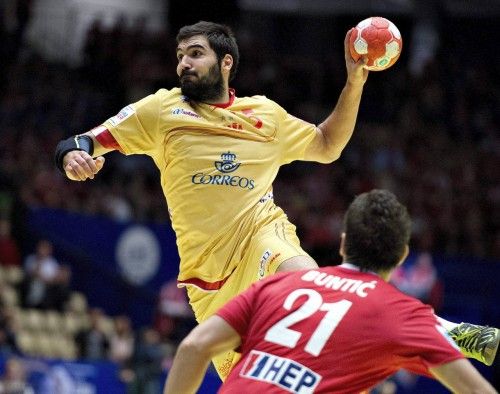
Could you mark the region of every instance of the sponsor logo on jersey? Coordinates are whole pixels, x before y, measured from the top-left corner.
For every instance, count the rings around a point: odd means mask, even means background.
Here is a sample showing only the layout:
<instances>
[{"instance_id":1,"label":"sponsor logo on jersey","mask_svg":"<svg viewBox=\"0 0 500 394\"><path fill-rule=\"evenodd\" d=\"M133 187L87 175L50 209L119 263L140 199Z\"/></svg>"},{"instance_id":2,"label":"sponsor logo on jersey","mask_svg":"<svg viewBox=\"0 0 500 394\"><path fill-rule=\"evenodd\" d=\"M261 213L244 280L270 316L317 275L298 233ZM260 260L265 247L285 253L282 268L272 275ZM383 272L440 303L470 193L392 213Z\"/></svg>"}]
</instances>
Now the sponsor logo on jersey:
<instances>
[{"instance_id":1,"label":"sponsor logo on jersey","mask_svg":"<svg viewBox=\"0 0 500 394\"><path fill-rule=\"evenodd\" d=\"M280 357L264 352L252 350L247 357L241 370L239 376L245 378L264 382L275 385L289 392L299 394L304 394L313 393L322 378L320 375L303 365L297 362L287 358Z\"/></svg>"},{"instance_id":2,"label":"sponsor logo on jersey","mask_svg":"<svg viewBox=\"0 0 500 394\"><path fill-rule=\"evenodd\" d=\"M270 249L267 249L262 256L259 263L259 267L258 278L259 280L263 278L265 275L265 269L268 261L272 254L272 251L268 250Z\"/></svg>"},{"instance_id":3,"label":"sponsor logo on jersey","mask_svg":"<svg viewBox=\"0 0 500 394\"><path fill-rule=\"evenodd\" d=\"M255 186L255 180L244 177L233 175L226 175L235 171L239 168L241 163L236 162L236 154L229 152L221 153L221 161L214 161L215 168L225 175L213 174L197 173L192 176L192 184L215 185L222 185L242 188L252 190Z\"/></svg>"},{"instance_id":4,"label":"sponsor logo on jersey","mask_svg":"<svg viewBox=\"0 0 500 394\"><path fill-rule=\"evenodd\" d=\"M110 118L109 121L113 126L116 126L135 113L135 111L133 107L129 105L125 107L118 113L118 114Z\"/></svg>"},{"instance_id":5,"label":"sponsor logo on jersey","mask_svg":"<svg viewBox=\"0 0 500 394\"><path fill-rule=\"evenodd\" d=\"M259 262L259 269L257 277L258 281L264 278L266 274L266 272L269 273L269 268L272 263L282 254L280 253L274 254L274 256L271 250L267 249L262 256Z\"/></svg>"},{"instance_id":6,"label":"sponsor logo on jersey","mask_svg":"<svg viewBox=\"0 0 500 394\"><path fill-rule=\"evenodd\" d=\"M241 164L236 162L236 154L234 154L228 151L227 153L223 153L221 156L221 161L216 161L214 162L215 168L219 171L223 173L229 173L234 171L237 170L240 165Z\"/></svg>"},{"instance_id":7,"label":"sponsor logo on jersey","mask_svg":"<svg viewBox=\"0 0 500 394\"><path fill-rule=\"evenodd\" d=\"M201 116L194 112L183 108L175 108L171 110L172 115L185 115L197 118L201 118Z\"/></svg>"},{"instance_id":8,"label":"sponsor logo on jersey","mask_svg":"<svg viewBox=\"0 0 500 394\"><path fill-rule=\"evenodd\" d=\"M261 119L254 115L254 110L250 108L242 109L241 112L246 116L245 120L256 128L261 129L264 124ZM245 128L243 124L238 122L238 117L236 118L230 115L225 114L220 117L221 121L225 124L226 127L236 130L242 130Z\"/></svg>"}]
</instances>

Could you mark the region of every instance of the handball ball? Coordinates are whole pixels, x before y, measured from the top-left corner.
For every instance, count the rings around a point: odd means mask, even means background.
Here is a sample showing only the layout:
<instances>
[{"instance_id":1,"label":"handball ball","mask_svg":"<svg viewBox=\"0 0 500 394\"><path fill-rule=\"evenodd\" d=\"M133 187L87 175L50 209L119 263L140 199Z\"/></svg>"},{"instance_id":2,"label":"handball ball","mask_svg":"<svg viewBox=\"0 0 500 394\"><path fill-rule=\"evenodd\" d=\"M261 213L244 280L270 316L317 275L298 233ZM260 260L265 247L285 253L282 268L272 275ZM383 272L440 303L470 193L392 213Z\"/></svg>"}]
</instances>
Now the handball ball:
<instances>
[{"instance_id":1,"label":"handball ball","mask_svg":"<svg viewBox=\"0 0 500 394\"><path fill-rule=\"evenodd\" d=\"M385 18L381 17L371 17L359 22L352 32L349 39L349 49L352 57L356 62L363 54L369 58L365 68L374 71L379 71L387 69L395 63L400 55L402 47L402 38L398 29L392 22Z\"/></svg>"}]
</instances>

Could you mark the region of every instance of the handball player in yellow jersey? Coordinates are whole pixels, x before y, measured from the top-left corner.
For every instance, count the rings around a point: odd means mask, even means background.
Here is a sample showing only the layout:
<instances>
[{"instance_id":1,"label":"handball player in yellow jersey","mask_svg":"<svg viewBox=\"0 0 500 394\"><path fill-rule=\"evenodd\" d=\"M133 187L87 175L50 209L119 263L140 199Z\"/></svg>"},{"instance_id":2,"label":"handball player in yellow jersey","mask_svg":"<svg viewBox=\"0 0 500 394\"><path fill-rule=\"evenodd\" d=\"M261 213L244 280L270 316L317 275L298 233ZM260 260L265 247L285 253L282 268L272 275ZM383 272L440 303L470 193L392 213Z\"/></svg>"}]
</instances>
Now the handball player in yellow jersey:
<instances>
[{"instance_id":1,"label":"handball player in yellow jersey","mask_svg":"<svg viewBox=\"0 0 500 394\"><path fill-rule=\"evenodd\" d=\"M146 154L153 159L161 174L161 183L168 206L180 256L179 286L186 286L191 305L199 322L206 320L228 301L256 281L276 272L318 267L316 263L300 246L295 230L284 212L274 203L272 184L281 166L296 160L330 163L337 159L348 142L353 132L364 85L369 72L363 68L364 60L353 61L346 46L350 32L345 36L344 51L348 79L331 114L317 126L294 117L276 103L264 96L238 97L229 84L235 75L239 59L238 47L234 35L228 26L203 21L180 29L177 38L177 71L181 88L163 89L123 108L120 112L89 132L61 141L56 150L56 165L70 180L81 181L94 177L104 165L104 153L117 149L125 154ZM233 351L213 359L219 375L224 379L239 358ZM498 332L485 332L481 326L478 337L498 338Z\"/></svg>"}]
</instances>

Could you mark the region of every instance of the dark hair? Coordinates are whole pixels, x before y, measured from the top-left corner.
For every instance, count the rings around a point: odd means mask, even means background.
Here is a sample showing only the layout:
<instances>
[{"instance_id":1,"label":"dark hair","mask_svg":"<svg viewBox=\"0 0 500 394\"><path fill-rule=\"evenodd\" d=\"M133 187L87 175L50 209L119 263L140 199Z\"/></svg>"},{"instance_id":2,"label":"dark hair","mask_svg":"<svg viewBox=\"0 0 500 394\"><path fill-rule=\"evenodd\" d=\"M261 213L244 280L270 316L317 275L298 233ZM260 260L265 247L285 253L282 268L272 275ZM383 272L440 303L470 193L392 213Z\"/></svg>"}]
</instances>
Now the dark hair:
<instances>
[{"instance_id":1,"label":"dark hair","mask_svg":"<svg viewBox=\"0 0 500 394\"><path fill-rule=\"evenodd\" d=\"M344 246L345 260L360 267L364 271L384 272L394 268L400 260L410 239L411 227L411 220L406 207L399 202L392 192L376 189L357 196L350 205L345 215L344 220L345 241Z\"/></svg>"},{"instance_id":2,"label":"dark hair","mask_svg":"<svg viewBox=\"0 0 500 394\"><path fill-rule=\"evenodd\" d=\"M239 62L239 51L236 39L230 27L212 22L200 21L195 24L182 27L179 31L176 38L177 43L197 35L202 35L206 37L211 48L216 53L219 64L227 53L233 57L233 64L230 71L229 80L230 82L236 74Z\"/></svg>"}]
</instances>

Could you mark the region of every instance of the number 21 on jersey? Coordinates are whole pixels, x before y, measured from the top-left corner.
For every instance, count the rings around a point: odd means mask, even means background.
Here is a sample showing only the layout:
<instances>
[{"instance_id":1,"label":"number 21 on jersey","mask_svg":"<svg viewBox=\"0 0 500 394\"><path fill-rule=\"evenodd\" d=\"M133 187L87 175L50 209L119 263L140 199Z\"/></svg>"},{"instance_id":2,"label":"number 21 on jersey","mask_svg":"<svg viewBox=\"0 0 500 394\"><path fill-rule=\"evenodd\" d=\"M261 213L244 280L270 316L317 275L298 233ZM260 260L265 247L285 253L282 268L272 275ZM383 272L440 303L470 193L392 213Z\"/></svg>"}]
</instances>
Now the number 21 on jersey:
<instances>
[{"instance_id":1,"label":"number 21 on jersey","mask_svg":"<svg viewBox=\"0 0 500 394\"><path fill-rule=\"evenodd\" d=\"M318 356L340 322L352 305L352 301L344 300L332 303L324 303L320 293L311 289L296 289L289 294L285 300L283 306L287 310L291 310L295 302L302 296L308 296L307 300L296 310L292 312L269 328L265 336L265 340L270 342L290 348L295 348L302 335L308 335L309 332L305 333L288 328L299 322L307 319L319 311L326 311L325 315L312 334L305 347L304 350L314 356Z\"/></svg>"}]
</instances>

